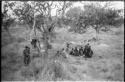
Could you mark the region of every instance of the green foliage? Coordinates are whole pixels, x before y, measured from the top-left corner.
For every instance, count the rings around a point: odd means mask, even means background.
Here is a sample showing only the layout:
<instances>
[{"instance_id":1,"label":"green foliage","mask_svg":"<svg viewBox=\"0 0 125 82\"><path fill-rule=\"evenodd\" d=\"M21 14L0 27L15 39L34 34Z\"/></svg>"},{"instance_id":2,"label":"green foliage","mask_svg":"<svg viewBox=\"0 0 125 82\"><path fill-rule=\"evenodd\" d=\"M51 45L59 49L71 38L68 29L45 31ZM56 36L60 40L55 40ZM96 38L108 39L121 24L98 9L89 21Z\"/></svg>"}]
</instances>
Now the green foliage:
<instances>
[{"instance_id":1,"label":"green foliage","mask_svg":"<svg viewBox=\"0 0 125 82\"><path fill-rule=\"evenodd\" d=\"M66 26L68 26L71 22L72 21L66 18L57 18L56 22L56 26L60 28Z\"/></svg>"},{"instance_id":2,"label":"green foliage","mask_svg":"<svg viewBox=\"0 0 125 82\"><path fill-rule=\"evenodd\" d=\"M89 5L85 5L84 8L85 6L85 10L83 16L84 19L86 19L82 22L85 23L87 26L89 24L93 26L96 25L96 28L94 29L99 29L103 26L109 25L113 25L114 26L116 22L117 22L119 21L115 19L120 18L119 12L117 10L109 8L108 9L104 8L99 5L93 4Z\"/></svg>"},{"instance_id":3,"label":"green foliage","mask_svg":"<svg viewBox=\"0 0 125 82\"><path fill-rule=\"evenodd\" d=\"M10 16L7 12L10 10L8 9L13 9L13 6L15 6L14 2L10 2L10 3L7 1L5 1L5 4L3 6L1 14L2 14L2 25L4 30L8 32L7 33L11 36L9 31L9 27L14 24L15 20L14 18L10 17Z\"/></svg>"},{"instance_id":4,"label":"green foliage","mask_svg":"<svg viewBox=\"0 0 125 82\"><path fill-rule=\"evenodd\" d=\"M73 30L74 28L74 31L79 32L79 30L83 30L87 29L88 26L92 26L99 34L99 31L102 27L106 27L106 28L107 30L107 28L110 29L110 27L107 27L106 26L110 25L111 26L117 26L121 24L123 20L120 15L121 10L116 10L112 8L104 7L103 7L99 4L95 3L97 4L93 4L93 3L88 5L84 5L84 11L79 7L75 7L68 10L66 14L66 17L72 20L72 24L71 26Z\"/></svg>"},{"instance_id":5,"label":"green foliage","mask_svg":"<svg viewBox=\"0 0 125 82\"><path fill-rule=\"evenodd\" d=\"M70 24L71 22L70 26L73 27L70 29L72 29L76 32L81 33L85 32L86 27L87 26L83 24L83 20L85 20L85 18L83 18L82 14L85 12L79 7L75 7L70 9L69 9L66 14L67 19L70 19Z\"/></svg>"},{"instance_id":6,"label":"green foliage","mask_svg":"<svg viewBox=\"0 0 125 82\"><path fill-rule=\"evenodd\" d=\"M15 2L8 2L8 1L4 1L4 4L2 9L2 15L3 15L3 18L7 18L10 17L9 14L7 13L9 10L13 10L13 7L15 6ZM2 4L3 4L3 3Z\"/></svg>"},{"instance_id":7,"label":"green foliage","mask_svg":"<svg viewBox=\"0 0 125 82\"><path fill-rule=\"evenodd\" d=\"M22 20L26 23L24 24L28 24L31 29L33 25L34 16L33 18L34 14L33 9L30 4L24 3L25 4L21 6L23 7L14 9L14 10L15 15L19 18L20 22Z\"/></svg>"},{"instance_id":8,"label":"green foliage","mask_svg":"<svg viewBox=\"0 0 125 82\"><path fill-rule=\"evenodd\" d=\"M84 11L79 7L73 7L75 8L70 8L66 13L66 17L70 19L78 19L80 14Z\"/></svg>"}]
</instances>

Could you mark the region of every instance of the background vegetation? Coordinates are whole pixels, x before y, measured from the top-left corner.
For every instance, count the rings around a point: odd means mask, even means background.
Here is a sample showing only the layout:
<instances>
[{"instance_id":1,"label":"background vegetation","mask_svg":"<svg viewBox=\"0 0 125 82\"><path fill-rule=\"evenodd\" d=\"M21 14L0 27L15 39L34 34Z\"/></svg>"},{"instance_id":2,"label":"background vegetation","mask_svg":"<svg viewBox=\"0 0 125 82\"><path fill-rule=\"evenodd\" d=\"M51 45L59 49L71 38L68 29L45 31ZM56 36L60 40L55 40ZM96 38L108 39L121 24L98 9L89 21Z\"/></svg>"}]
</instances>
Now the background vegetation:
<instances>
[{"instance_id":1,"label":"background vegetation","mask_svg":"<svg viewBox=\"0 0 125 82\"><path fill-rule=\"evenodd\" d=\"M31 80L50 80L48 81L55 80L94 80L104 80L123 81L124 77L123 70L124 72L124 24L123 26L124 18L120 14L122 11L122 9L118 9L110 8L109 1L103 6L100 5L100 3L96 3L86 4L83 6L84 10L79 7L73 7L74 2L66 1L61 2L43 1L4 1L2 13L2 49L2 80L13 80L17 81L24 80L22 81ZM55 57L56 51L66 47L66 42L73 43L74 46L82 45L85 46L87 40L90 44L95 55L90 59L86 60L82 57L75 57L68 55L68 58L64 58L61 56L58 58ZM32 60L29 66L25 67L23 64L23 51L25 46L27 45L31 47L30 42L34 38L40 39L38 51L31 48L31 52ZM56 9L56 16L51 16L52 9ZM10 9L11 10L15 18L8 14ZM18 2L21 5L17 5ZM97 40L93 40L94 37Z\"/></svg>"}]
</instances>

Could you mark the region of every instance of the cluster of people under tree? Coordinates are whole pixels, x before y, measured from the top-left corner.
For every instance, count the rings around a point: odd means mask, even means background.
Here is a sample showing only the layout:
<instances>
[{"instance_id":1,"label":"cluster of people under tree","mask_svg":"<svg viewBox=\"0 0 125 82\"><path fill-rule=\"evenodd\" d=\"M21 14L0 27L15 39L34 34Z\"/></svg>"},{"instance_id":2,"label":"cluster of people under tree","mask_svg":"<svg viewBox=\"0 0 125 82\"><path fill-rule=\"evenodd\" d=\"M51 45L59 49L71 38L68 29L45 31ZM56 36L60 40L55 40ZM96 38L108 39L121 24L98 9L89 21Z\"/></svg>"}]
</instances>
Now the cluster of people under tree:
<instances>
[{"instance_id":1,"label":"cluster of people under tree","mask_svg":"<svg viewBox=\"0 0 125 82\"><path fill-rule=\"evenodd\" d=\"M69 52L69 54L74 56L84 56L85 58L91 58L93 54L93 52L90 45L89 45L89 43L85 45L84 49L83 47L80 47L79 49L76 47L71 49L71 51ZM31 61L31 56L30 56L30 47L27 46L25 46L25 49L23 50L23 55L24 55L24 63L25 65L29 65L30 61ZM61 55L62 54L63 57L66 58L67 58L66 55L63 55L63 54L66 54L62 52L65 51L64 47L61 51L57 51L57 53L56 53L57 57L59 57L59 55ZM31 44L34 48L37 48L37 42L38 40L37 39L32 39ZM69 46L71 45L68 42L66 47L66 52L69 51ZM62 54L63 53L63 54Z\"/></svg>"},{"instance_id":2,"label":"cluster of people under tree","mask_svg":"<svg viewBox=\"0 0 125 82\"><path fill-rule=\"evenodd\" d=\"M93 54L93 52L90 45L88 44L90 43L86 44L84 49L82 48L84 47L82 47L78 49L77 47L73 48L72 49L69 54L75 56L84 56L86 58L91 58Z\"/></svg>"}]
</instances>

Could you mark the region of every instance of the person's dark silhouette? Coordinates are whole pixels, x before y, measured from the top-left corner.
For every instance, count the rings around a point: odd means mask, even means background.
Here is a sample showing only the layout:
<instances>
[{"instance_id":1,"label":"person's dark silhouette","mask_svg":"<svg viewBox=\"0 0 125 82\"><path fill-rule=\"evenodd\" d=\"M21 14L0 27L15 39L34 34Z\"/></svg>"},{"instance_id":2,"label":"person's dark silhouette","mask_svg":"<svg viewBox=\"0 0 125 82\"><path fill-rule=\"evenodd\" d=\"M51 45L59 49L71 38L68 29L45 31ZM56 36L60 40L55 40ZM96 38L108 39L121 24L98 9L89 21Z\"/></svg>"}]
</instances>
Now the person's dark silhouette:
<instances>
[{"instance_id":1,"label":"person's dark silhouette","mask_svg":"<svg viewBox=\"0 0 125 82\"><path fill-rule=\"evenodd\" d=\"M91 47L89 44L89 43L86 45L85 46L83 53L85 56L85 58L91 58L93 54L93 50L92 52Z\"/></svg>"},{"instance_id":2,"label":"person's dark silhouette","mask_svg":"<svg viewBox=\"0 0 125 82\"><path fill-rule=\"evenodd\" d=\"M70 44L68 42L66 45L66 51L69 52L69 50Z\"/></svg>"},{"instance_id":3,"label":"person's dark silhouette","mask_svg":"<svg viewBox=\"0 0 125 82\"><path fill-rule=\"evenodd\" d=\"M30 48L27 46L25 46L25 48L23 52L24 56L24 63L25 65L29 65L30 61Z\"/></svg>"},{"instance_id":4,"label":"person's dark silhouette","mask_svg":"<svg viewBox=\"0 0 125 82\"><path fill-rule=\"evenodd\" d=\"M31 44L31 46L32 44L35 49L37 47L36 43L37 45L37 39L32 39Z\"/></svg>"},{"instance_id":5,"label":"person's dark silhouette","mask_svg":"<svg viewBox=\"0 0 125 82\"><path fill-rule=\"evenodd\" d=\"M72 48L71 52L70 50L70 55L74 55L74 49Z\"/></svg>"},{"instance_id":6,"label":"person's dark silhouette","mask_svg":"<svg viewBox=\"0 0 125 82\"><path fill-rule=\"evenodd\" d=\"M80 56L83 56L83 48L82 46L79 50L79 52Z\"/></svg>"},{"instance_id":7,"label":"person's dark silhouette","mask_svg":"<svg viewBox=\"0 0 125 82\"><path fill-rule=\"evenodd\" d=\"M76 56L80 55L79 54L77 47L75 47L74 52L75 52L74 55Z\"/></svg>"}]
</instances>

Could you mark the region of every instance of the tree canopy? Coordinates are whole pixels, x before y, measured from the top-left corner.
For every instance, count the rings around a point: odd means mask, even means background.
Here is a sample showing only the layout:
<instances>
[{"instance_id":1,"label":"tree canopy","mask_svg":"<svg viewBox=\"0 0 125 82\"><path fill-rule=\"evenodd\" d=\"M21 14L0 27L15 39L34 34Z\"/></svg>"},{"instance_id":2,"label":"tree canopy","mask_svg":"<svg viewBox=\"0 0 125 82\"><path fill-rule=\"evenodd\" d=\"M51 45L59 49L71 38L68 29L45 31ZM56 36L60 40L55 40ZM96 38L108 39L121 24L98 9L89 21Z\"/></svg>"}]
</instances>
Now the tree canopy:
<instances>
[{"instance_id":1,"label":"tree canopy","mask_svg":"<svg viewBox=\"0 0 125 82\"><path fill-rule=\"evenodd\" d=\"M66 17L73 20L74 19L78 19L81 13L82 15L83 11L80 7L73 7L75 8L70 8L66 13Z\"/></svg>"},{"instance_id":2,"label":"tree canopy","mask_svg":"<svg viewBox=\"0 0 125 82\"><path fill-rule=\"evenodd\" d=\"M86 5L84 6L85 10L84 9L84 14L82 14L82 15L84 19L83 23L87 24L88 25L89 24L93 26L95 25L99 25L98 26L97 28L101 28L102 26L111 25L115 25L116 19L119 18L120 18L120 16L118 10L116 10L112 8L105 8L98 4L92 4L90 5Z\"/></svg>"},{"instance_id":3,"label":"tree canopy","mask_svg":"<svg viewBox=\"0 0 125 82\"><path fill-rule=\"evenodd\" d=\"M79 28L76 30L81 30L81 28L85 29L89 26L92 26L96 31L100 31L98 30L102 27L104 27L108 25L114 26L119 25L122 19L120 15L121 10L117 10L113 8L110 8L107 4L104 6L99 5L101 4L95 3L95 4L93 3L91 4L85 4L83 8L84 8L84 12L80 7L71 8L69 11L68 10L66 14L67 18L74 19L73 22L74 26L73 24L74 27L72 28Z\"/></svg>"}]
</instances>

